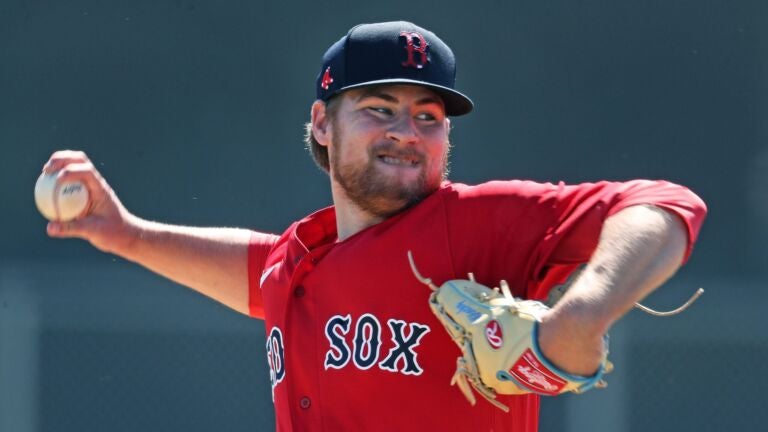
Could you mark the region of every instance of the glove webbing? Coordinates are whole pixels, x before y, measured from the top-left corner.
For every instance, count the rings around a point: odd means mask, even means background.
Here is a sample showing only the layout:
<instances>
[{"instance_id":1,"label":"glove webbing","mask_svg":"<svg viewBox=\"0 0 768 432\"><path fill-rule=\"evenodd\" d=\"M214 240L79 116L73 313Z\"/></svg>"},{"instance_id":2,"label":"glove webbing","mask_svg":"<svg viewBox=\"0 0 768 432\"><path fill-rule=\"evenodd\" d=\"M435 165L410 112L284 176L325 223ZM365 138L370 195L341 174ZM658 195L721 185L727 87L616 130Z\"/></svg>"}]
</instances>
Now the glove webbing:
<instances>
[{"instance_id":1,"label":"glove webbing","mask_svg":"<svg viewBox=\"0 0 768 432\"><path fill-rule=\"evenodd\" d=\"M457 385L472 406L476 404L476 399L470 387L470 385L481 395L492 404L505 412L510 412L507 406L496 400L496 392L491 388L483 384L479 376L479 372L473 355L471 356L459 356L457 359L457 368L451 380L451 385ZM457 344L463 347L462 352L474 352L473 350L471 338L460 325L455 322L451 316L447 314L441 306L436 300L436 293L433 293L430 298L430 306L435 314L441 316L445 327L448 333Z\"/></svg>"}]
</instances>

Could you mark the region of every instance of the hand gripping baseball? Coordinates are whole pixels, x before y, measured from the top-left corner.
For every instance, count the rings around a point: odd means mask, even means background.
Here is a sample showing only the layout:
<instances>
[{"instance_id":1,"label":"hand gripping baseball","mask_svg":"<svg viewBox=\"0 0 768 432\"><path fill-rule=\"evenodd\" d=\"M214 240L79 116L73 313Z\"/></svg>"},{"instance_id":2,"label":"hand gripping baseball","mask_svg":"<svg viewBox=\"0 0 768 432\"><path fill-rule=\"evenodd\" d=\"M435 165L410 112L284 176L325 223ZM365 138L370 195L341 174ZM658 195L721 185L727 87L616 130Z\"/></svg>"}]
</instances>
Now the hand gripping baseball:
<instances>
[{"instance_id":1,"label":"hand gripping baseball","mask_svg":"<svg viewBox=\"0 0 768 432\"><path fill-rule=\"evenodd\" d=\"M429 286L433 291L429 301L432 311L444 325L449 334L462 351L462 355L457 360L457 369L450 383L459 387L470 403L474 405L476 400L471 388L475 390L492 404L506 412L508 408L496 399L496 394L523 394L556 395L566 392L580 393L594 387L604 387L603 375L613 369L606 352L596 373L589 377L573 375L561 370L544 358L538 344L538 326L542 316L550 308L538 301L517 299L512 296L506 281L501 281L500 288L491 289L476 282L471 273L468 280L448 280L439 287L419 274L409 250L408 256L413 273L419 281Z\"/></svg>"},{"instance_id":2,"label":"hand gripping baseball","mask_svg":"<svg viewBox=\"0 0 768 432\"><path fill-rule=\"evenodd\" d=\"M133 217L124 207L112 189L97 170L85 153L78 151L65 150L54 152L43 168L44 173L57 174L57 183L62 184L68 182L80 182L88 189L90 202L87 210L83 216L75 220L66 222L50 221L46 230L51 237L79 237L87 240L100 250L110 252L116 252L130 242L131 237L128 233Z\"/></svg>"}]
</instances>

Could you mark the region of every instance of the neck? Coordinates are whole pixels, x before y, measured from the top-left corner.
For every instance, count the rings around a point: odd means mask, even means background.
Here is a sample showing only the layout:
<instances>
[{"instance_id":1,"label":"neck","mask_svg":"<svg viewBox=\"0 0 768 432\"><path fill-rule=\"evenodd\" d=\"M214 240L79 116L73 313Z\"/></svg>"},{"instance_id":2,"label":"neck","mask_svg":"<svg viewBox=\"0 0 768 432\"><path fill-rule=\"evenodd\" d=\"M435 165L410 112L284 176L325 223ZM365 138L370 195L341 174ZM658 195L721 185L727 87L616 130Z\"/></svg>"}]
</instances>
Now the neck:
<instances>
[{"instance_id":1,"label":"neck","mask_svg":"<svg viewBox=\"0 0 768 432\"><path fill-rule=\"evenodd\" d=\"M367 228L382 222L385 218L379 216L375 216L361 209L353 202L349 199L341 188L333 182L332 187L332 196L335 209L337 230L338 241L342 241Z\"/></svg>"}]
</instances>

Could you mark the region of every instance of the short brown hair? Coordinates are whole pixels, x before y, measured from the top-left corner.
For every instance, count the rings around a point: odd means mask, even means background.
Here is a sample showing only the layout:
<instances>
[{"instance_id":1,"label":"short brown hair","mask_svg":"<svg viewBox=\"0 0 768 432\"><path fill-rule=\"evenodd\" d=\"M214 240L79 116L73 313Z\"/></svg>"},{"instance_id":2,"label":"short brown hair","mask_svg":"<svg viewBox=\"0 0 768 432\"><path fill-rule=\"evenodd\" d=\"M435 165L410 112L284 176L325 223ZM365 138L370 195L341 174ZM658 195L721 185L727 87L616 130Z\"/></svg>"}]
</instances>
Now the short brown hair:
<instances>
[{"instance_id":1,"label":"short brown hair","mask_svg":"<svg viewBox=\"0 0 768 432\"><path fill-rule=\"evenodd\" d=\"M315 138L312 131L312 121L305 123L305 131L304 140L306 148L310 153L317 166L328 174L330 170L330 165L328 151L327 147L320 144ZM327 122L331 123L337 114L340 103L340 97L336 96L325 102Z\"/></svg>"}]
</instances>

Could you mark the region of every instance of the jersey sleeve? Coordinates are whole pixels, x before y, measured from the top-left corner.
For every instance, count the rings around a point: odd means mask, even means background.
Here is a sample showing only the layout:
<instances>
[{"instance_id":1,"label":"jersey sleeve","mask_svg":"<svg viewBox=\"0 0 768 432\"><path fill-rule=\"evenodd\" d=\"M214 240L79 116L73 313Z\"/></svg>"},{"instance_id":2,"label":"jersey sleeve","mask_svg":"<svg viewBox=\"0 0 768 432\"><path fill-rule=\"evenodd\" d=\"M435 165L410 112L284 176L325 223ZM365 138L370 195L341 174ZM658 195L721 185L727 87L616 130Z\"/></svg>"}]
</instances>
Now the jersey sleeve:
<instances>
[{"instance_id":1,"label":"jersey sleeve","mask_svg":"<svg viewBox=\"0 0 768 432\"><path fill-rule=\"evenodd\" d=\"M687 234L687 245L683 262L687 261L691 253L707 211L705 204L698 196L685 187L665 181L635 180L623 183L613 182L588 183L572 186L561 186L557 199L558 203L557 221L551 236L547 237L542 247L546 250L552 249L552 254L545 254L554 263L584 262L589 259L596 246L603 223L610 216L630 206L639 205L652 205L666 210L676 215L685 226Z\"/></svg>"},{"instance_id":2,"label":"jersey sleeve","mask_svg":"<svg viewBox=\"0 0 768 432\"><path fill-rule=\"evenodd\" d=\"M610 182L590 183L572 186L560 186L556 192L557 209L554 224L537 249L535 255L538 259L532 267L532 278L528 287L528 294L533 298L542 299L546 297L552 287L564 283L575 268L588 261L597 246L604 221L612 215L628 207L636 205L650 205L658 207L675 214L684 225L687 233L687 246L682 263L687 261L691 253L707 211L704 202L690 190L682 186L665 181L635 180L627 182Z\"/></svg>"},{"instance_id":3,"label":"jersey sleeve","mask_svg":"<svg viewBox=\"0 0 768 432\"><path fill-rule=\"evenodd\" d=\"M508 281L515 295L537 299L544 299L553 285L564 282L574 269L589 260L597 245L604 221L609 217L627 207L635 205L651 205L660 207L678 216L685 226L689 237L684 259L688 259L706 213L706 207L701 199L687 188L666 181L635 180L626 182L605 182L570 185L519 181L491 182L472 187L456 187L456 199L449 203L449 238L456 264L471 263L469 271L476 267L482 269L496 279L490 282L496 284L501 277ZM484 246L471 250L465 247L470 237Z\"/></svg>"},{"instance_id":4,"label":"jersey sleeve","mask_svg":"<svg viewBox=\"0 0 768 432\"><path fill-rule=\"evenodd\" d=\"M264 319L264 308L261 295L260 282L261 275L265 267L269 253L277 242L279 237L274 235L257 232L252 232L249 243L248 250L248 274L249 296L249 313L251 317Z\"/></svg>"}]
</instances>

